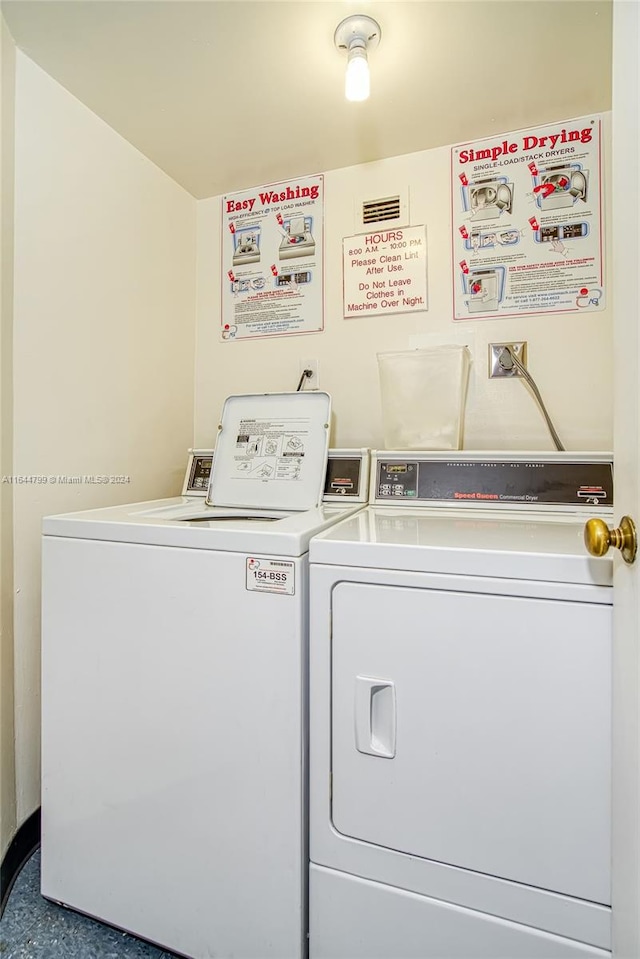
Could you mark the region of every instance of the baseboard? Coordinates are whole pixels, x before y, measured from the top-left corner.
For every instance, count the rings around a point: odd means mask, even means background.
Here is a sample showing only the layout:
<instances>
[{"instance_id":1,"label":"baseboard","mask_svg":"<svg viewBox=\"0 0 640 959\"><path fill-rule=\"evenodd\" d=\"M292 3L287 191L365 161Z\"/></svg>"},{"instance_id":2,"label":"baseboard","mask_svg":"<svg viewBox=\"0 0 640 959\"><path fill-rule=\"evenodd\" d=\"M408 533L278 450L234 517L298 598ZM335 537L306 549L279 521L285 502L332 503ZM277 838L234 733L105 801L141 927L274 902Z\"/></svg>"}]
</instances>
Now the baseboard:
<instances>
[{"instance_id":1,"label":"baseboard","mask_svg":"<svg viewBox=\"0 0 640 959\"><path fill-rule=\"evenodd\" d=\"M39 845L41 834L41 813L39 808L27 818L19 828L10 845L0 867L0 917L1 917L13 885L22 867Z\"/></svg>"}]
</instances>

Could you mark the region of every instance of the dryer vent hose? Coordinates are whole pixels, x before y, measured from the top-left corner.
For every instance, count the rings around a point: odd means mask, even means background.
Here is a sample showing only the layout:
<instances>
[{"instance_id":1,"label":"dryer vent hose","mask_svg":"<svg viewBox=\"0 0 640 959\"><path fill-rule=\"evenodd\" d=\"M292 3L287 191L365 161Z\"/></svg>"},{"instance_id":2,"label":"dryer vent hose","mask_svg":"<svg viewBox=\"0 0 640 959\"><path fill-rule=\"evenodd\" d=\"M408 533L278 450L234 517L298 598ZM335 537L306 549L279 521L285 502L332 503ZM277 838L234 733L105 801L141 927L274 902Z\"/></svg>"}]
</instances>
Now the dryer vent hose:
<instances>
[{"instance_id":1,"label":"dryer vent hose","mask_svg":"<svg viewBox=\"0 0 640 959\"><path fill-rule=\"evenodd\" d=\"M505 345L499 357L500 365L506 370L513 370L514 366L526 380L532 391L540 407L557 450L561 452L565 450L546 408L541 395L535 382L527 370L514 353Z\"/></svg>"}]
</instances>

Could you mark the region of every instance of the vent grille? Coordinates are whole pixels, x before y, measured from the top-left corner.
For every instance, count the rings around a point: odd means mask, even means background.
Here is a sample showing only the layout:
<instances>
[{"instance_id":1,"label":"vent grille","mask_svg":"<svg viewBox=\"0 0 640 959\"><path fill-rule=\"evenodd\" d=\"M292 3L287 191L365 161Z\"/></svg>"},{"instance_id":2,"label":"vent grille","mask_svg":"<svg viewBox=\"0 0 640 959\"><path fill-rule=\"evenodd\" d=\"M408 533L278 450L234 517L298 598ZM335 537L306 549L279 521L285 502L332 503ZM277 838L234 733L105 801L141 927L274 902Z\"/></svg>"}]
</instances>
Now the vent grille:
<instances>
[{"instance_id":1,"label":"vent grille","mask_svg":"<svg viewBox=\"0 0 640 959\"><path fill-rule=\"evenodd\" d=\"M400 195L395 196L382 198L374 200L364 201L362 207L362 223L368 224L400 219L401 208Z\"/></svg>"}]
</instances>

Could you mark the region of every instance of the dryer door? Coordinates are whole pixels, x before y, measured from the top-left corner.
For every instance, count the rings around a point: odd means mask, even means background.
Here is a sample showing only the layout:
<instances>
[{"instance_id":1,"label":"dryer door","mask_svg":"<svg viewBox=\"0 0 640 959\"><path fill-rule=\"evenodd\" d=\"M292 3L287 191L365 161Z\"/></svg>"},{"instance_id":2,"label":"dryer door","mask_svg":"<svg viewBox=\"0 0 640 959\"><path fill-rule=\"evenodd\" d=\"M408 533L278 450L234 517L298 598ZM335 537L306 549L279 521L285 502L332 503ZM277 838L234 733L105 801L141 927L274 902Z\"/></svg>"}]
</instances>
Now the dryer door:
<instances>
[{"instance_id":1,"label":"dryer door","mask_svg":"<svg viewBox=\"0 0 640 959\"><path fill-rule=\"evenodd\" d=\"M610 817L611 607L595 604L341 582L333 591L332 676L332 823L341 834L387 848L602 903L610 902Z\"/></svg>"}]
</instances>

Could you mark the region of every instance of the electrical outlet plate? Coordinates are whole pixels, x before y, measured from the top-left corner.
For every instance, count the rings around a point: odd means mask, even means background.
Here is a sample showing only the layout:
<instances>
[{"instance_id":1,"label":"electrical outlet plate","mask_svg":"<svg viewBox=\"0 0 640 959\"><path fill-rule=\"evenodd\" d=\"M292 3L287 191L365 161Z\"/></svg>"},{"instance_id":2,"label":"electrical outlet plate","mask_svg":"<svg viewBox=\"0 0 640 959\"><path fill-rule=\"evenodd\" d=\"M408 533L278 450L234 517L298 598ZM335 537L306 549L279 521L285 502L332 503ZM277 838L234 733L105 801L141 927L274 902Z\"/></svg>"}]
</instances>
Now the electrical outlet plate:
<instances>
[{"instance_id":1,"label":"electrical outlet plate","mask_svg":"<svg viewBox=\"0 0 640 959\"><path fill-rule=\"evenodd\" d=\"M302 389L307 390L315 390L319 389L319 374L318 359L300 359L299 364L299 376L301 376L304 370L312 370L312 375L304 380Z\"/></svg>"},{"instance_id":2,"label":"electrical outlet plate","mask_svg":"<svg viewBox=\"0 0 640 959\"><path fill-rule=\"evenodd\" d=\"M502 377L520 377L523 375L515 365L511 370L504 369L500 363L500 356L504 348L508 347L512 353L516 356L520 363L526 368L527 364L527 341L522 342L496 343L489 344L489 378Z\"/></svg>"}]
</instances>

